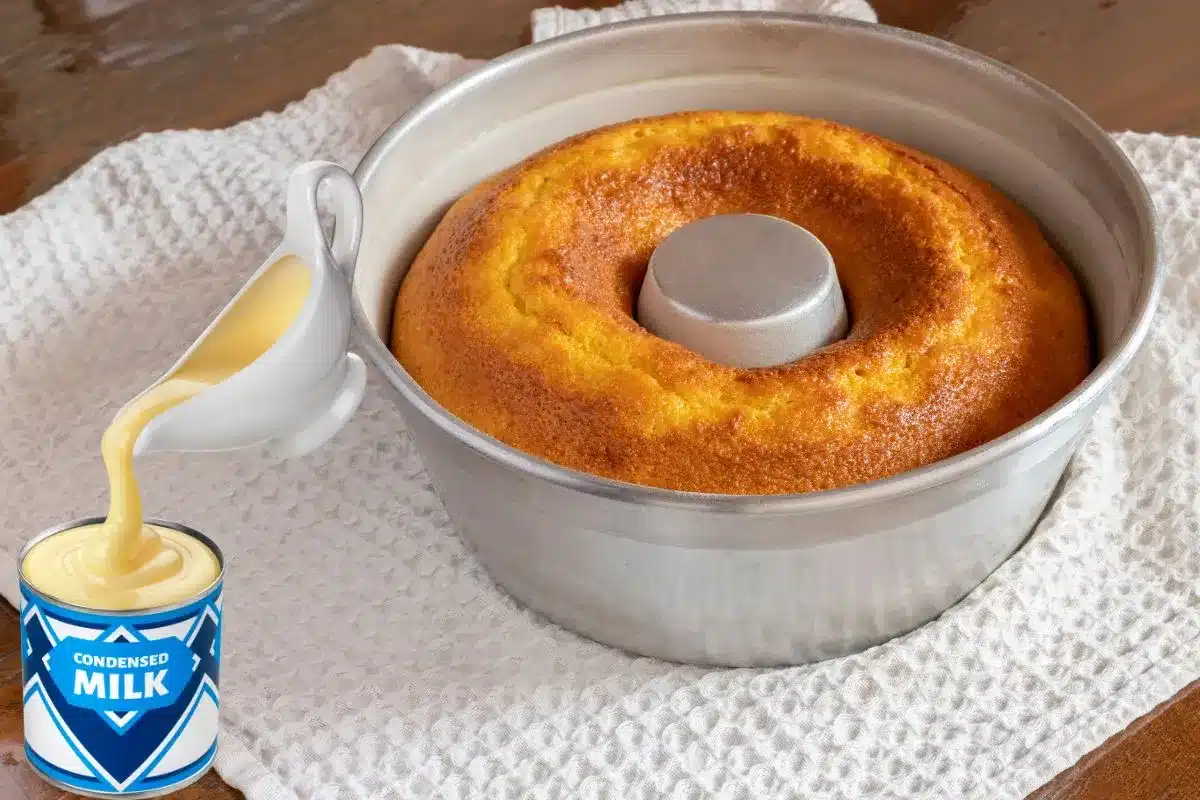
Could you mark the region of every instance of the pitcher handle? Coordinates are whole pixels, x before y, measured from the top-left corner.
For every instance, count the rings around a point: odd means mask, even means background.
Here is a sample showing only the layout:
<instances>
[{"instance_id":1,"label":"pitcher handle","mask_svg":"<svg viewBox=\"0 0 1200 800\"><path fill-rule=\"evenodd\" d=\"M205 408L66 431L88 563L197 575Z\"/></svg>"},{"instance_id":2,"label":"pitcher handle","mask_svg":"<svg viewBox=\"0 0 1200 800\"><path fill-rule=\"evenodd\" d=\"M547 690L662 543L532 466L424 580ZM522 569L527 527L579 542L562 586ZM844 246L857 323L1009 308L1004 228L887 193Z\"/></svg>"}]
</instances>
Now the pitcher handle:
<instances>
[{"instance_id":1,"label":"pitcher handle","mask_svg":"<svg viewBox=\"0 0 1200 800\"><path fill-rule=\"evenodd\" d=\"M335 163L324 161L311 161L297 167L290 177L286 194L287 216L284 243L304 260L316 266L326 259L333 262L345 278L352 275L356 261L363 228L363 202L357 183L350 173ZM319 218L317 195L322 185L329 190L334 224L332 242L326 235Z\"/></svg>"},{"instance_id":2,"label":"pitcher handle","mask_svg":"<svg viewBox=\"0 0 1200 800\"><path fill-rule=\"evenodd\" d=\"M331 262L338 274L327 276L337 283L344 304L345 324L349 325L351 320L349 283L356 261L363 227L363 203L357 183L349 172L333 162L313 161L298 166L290 177L287 190L287 219L283 247L290 249L315 268ZM300 428L273 439L266 446L276 457L293 457L310 451L329 439L349 421L357 409L365 392L367 369L361 358L353 352L347 352L341 362L318 393L323 402ZM327 237L319 219L317 194L323 186L329 191L334 225L332 240Z\"/></svg>"}]
</instances>

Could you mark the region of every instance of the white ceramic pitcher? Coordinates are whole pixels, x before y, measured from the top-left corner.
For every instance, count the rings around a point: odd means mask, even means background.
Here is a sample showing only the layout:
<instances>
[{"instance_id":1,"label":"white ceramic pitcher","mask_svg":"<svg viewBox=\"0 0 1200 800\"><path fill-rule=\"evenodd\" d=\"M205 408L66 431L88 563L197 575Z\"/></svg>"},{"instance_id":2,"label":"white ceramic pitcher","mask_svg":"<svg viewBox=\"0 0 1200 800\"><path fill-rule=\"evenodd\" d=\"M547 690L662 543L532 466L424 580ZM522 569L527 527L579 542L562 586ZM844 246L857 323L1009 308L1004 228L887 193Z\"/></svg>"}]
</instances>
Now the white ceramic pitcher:
<instances>
[{"instance_id":1,"label":"white ceramic pitcher","mask_svg":"<svg viewBox=\"0 0 1200 800\"><path fill-rule=\"evenodd\" d=\"M287 218L283 241L219 315L156 385L179 369L253 283L282 258L292 254L311 270L310 294L292 324L264 354L241 371L151 420L135 444L135 455L165 451L221 451L263 443L279 456L295 456L312 450L332 437L353 415L365 393L366 369L361 357L349 352L352 318L347 274L354 266L362 230L362 199L352 175L334 163L312 161L299 166L291 175L287 190ZM317 212L317 191L322 184L330 190L335 227L332 243L326 240Z\"/></svg>"}]
</instances>

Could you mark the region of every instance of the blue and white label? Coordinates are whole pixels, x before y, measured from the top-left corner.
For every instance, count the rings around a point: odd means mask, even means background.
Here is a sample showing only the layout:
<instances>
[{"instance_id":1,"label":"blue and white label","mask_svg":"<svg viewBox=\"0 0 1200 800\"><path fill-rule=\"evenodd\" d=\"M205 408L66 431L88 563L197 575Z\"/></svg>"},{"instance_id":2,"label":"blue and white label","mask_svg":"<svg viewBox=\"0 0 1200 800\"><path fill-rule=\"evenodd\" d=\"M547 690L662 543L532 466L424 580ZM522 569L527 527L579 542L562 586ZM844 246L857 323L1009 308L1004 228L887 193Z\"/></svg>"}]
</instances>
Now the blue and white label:
<instances>
[{"instance_id":1,"label":"blue and white label","mask_svg":"<svg viewBox=\"0 0 1200 800\"><path fill-rule=\"evenodd\" d=\"M169 638L153 641L100 641L68 638L50 651L48 664L51 678L60 692L72 705L120 714L170 706L176 703L186 687L200 659L180 639Z\"/></svg>"},{"instance_id":2,"label":"blue and white label","mask_svg":"<svg viewBox=\"0 0 1200 800\"><path fill-rule=\"evenodd\" d=\"M222 603L219 585L198 601L173 611L140 615L123 615L75 611L39 597L22 585L22 637L26 752L35 767L59 783L83 792L117 794L165 791L187 782L209 767L216 750L219 700L218 687Z\"/></svg>"}]
</instances>

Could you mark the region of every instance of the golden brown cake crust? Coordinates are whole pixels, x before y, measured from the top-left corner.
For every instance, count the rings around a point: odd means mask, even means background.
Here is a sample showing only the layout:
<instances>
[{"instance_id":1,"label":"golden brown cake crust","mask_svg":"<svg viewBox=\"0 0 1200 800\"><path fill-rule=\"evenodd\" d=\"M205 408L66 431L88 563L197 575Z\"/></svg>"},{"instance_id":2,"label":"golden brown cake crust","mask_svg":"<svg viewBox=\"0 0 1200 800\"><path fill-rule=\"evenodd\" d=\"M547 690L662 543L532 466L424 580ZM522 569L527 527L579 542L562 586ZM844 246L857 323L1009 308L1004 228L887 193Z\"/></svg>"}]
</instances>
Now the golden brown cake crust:
<instances>
[{"instance_id":1,"label":"golden brown cake crust","mask_svg":"<svg viewBox=\"0 0 1200 800\"><path fill-rule=\"evenodd\" d=\"M541 152L472 190L452 206L410 268L396 301L391 347L400 362L433 398L466 422L520 450L578 470L638 484L692 491L746 494L806 492L863 483L944 459L1004 434L1050 407L1080 383L1092 366L1086 309L1076 282L1029 216L988 184L943 162L887 140L830 122L776 113L694 112L634 121L580 135ZM806 227L824 242L834 257L853 323L847 339L790 364L765 369L738 369L712 363L643 329L632 314L651 250L675 228L707 215L748 212L778 216Z\"/></svg>"}]
</instances>

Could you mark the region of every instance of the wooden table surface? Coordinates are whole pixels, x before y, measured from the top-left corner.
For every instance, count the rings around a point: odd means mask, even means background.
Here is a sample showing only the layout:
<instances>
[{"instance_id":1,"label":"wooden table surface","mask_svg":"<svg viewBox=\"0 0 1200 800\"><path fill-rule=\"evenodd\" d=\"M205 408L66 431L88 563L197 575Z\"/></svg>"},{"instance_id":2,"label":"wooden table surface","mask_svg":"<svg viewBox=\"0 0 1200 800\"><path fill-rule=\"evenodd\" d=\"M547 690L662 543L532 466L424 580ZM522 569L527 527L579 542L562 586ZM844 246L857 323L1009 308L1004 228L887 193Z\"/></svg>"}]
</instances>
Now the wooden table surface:
<instances>
[{"instance_id":1,"label":"wooden table surface","mask_svg":"<svg viewBox=\"0 0 1200 800\"><path fill-rule=\"evenodd\" d=\"M0 212L9 211L53 185L99 149L149 130L222 126L293 101L378 43L402 42L479 57L496 55L528 41L528 12L545 0L119 0L0 0ZM1107 128L1200 135L1200 0L873 0L883 22L941 36L1010 63L1062 92ZM1200 685L1198 681L1134 724L1034 794L1041 800L1200 798ZM0 800L69 797L41 782L25 764L22 752L18 629L14 611L0 602ZM241 797L213 774L178 797L194 800ZM610 4L574 1L566 6Z\"/></svg>"}]
</instances>

